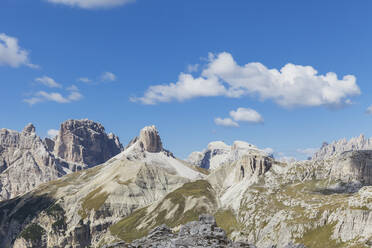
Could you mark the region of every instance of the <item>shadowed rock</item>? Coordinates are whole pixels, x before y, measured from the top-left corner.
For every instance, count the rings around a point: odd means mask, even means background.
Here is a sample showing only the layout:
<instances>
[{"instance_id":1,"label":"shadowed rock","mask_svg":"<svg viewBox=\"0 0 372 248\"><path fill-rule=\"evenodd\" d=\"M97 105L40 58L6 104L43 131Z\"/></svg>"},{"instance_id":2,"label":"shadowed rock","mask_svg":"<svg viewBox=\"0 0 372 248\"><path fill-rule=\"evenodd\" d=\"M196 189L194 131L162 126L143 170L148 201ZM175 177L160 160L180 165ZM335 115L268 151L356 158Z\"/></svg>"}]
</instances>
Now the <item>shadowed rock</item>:
<instances>
[{"instance_id":1,"label":"shadowed rock","mask_svg":"<svg viewBox=\"0 0 372 248\"><path fill-rule=\"evenodd\" d=\"M100 124L87 119L81 120L69 120L62 123L59 133L55 140L54 153L67 161L79 163L88 165L89 167L103 163L109 159L122 151L122 146L119 141L118 137L112 134L106 134L104 127Z\"/></svg>"}]
</instances>

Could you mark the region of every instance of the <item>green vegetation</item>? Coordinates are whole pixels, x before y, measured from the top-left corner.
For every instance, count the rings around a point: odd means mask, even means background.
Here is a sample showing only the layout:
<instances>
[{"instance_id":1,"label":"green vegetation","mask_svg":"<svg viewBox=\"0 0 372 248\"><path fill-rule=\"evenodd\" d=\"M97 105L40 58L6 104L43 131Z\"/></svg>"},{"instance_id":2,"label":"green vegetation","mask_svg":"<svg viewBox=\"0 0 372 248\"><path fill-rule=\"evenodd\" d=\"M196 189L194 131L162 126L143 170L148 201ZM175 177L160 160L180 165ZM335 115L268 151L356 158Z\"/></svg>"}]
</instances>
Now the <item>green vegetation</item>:
<instances>
[{"instance_id":1,"label":"green vegetation","mask_svg":"<svg viewBox=\"0 0 372 248\"><path fill-rule=\"evenodd\" d=\"M138 230L137 227L141 224L142 220L143 217L146 216L147 210L147 208L144 208L137 210L127 217L115 224L110 227L110 233L127 242L129 242L147 235L148 231L149 230Z\"/></svg>"},{"instance_id":2,"label":"green vegetation","mask_svg":"<svg viewBox=\"0 0 372 248\"><path fill-rule=\"evenodd\" d=\"M217 204L212 187L206 180L197 180L197 181L184 184L183 186L168 194L157 206L152 212L148 213L146 208L139 209L117 223L110 227L111 233L121 239L127 242L131 242L132 240L140 238L148 234L151 229L162 224L165 224L170 227L174 227L191 221L198 220L199 215L207 212L206 205L215 207ZM197 198L200 204L203 198L204 204L185 211L186 205L186 200L190 199ZM140 224L144 224L144 228L140 229L136 229ZM168 212L172 212L172 217L166 218ZM167 205L171 202L171 206Z\"/></svg>"},{"instance_id":3,"label":"green vegetation","mask_svg":"<svg viewBox=\"0 0 372 248\"><path fill-rule=\"evenodd\" d=\"M56 221L52 224L52 228L54 232L64 231L63 232L67 229L67 226L66 221L64 216L63 218L61 218Z\"/></svg>"},{"instance_id":4,"label":"green vegetation","mask_svg":"<svg viewBox=\"0 0 372 248\"><path fill-rule=\"evenodd\" d=\"M40 212L44 210L52 205L54 200L51 198L47 196L32 196L32 197L26 200L23 206L18 209L14 215L13 214L14 218L15 219L21 223L23 223L27 217L31 217L30 218L34 217Z\"/></svg>"},{"instance_id":5,"label":"green vegetation","mask_svg":"<svg viewBox=\"0 0 372 248\"><path fill-rule=\"evenodd\" d=\"M20 237L21 237L28 241L35 242L40 241L43 234L44 236L45 232L45 231L42 227L35 223L31 223L26 229L21 232Z\"/></svg>"},{"instance_id":6,"label":"green vegetation","mask_svg":"<svg viewBox=\"0 0 372 248\"><path fill-rule=\"evenodd\" d=\"M192 166L192 168L201 173L205 175L209 175L210 173L210 171L206 169L202 168L198 166Z\"/></svg>"},{"instance_id":7,"label":"green vegetation","mask_svg":"<svg viewBox=\"0 0 372 248\"><path fill-rule=\"evenodd\" d=\"M46 210L46 214L50 216L52 216L56 218L57 218L62 214L63 216L65 212L63 208L58 204L59 203L53 205L47 209Z\"/></svg>"},{"instance_id":8,"label":"green vegetation","mask_svg":"<svg viewBox=\"0 0 372 248\"><path fill-rule=\"evenodd\" d=\"M102 186L101 186L88 194L83 200L82 198L82 209L80 209L78 213L83 219L87 218L88 215L91 210L97 211L104 203L107 199L109 195L107 192L101 192L102 190Z\"/></svg>"},{"instance_id":9,"label":"green vegetation","mask_svg":"<svg viewBox=\"0 0 372 248\"><path fill-rule=\"evenodd\" d=\"M323 247L332 248L337 248L341 247L342 244L331 238L335 224L328 224L321 227L311 230L304 234L304 236L300 239L296 241L305 245L310 248L325 248Z\"/></svg>"},{"instance_id":10,"label":"green vegetation","mask_svg":"<svg viewBox=\"0 0 372 248\"><path fill-rule=\"evenodd\" d=\"M214 215L218 226L222 228L226 231L227 235L230 235L233 231L237 231L240 230L240 226L235 216L231 210L219 210L221 211L217 211Z\"/></svg>"},{"instance_id":11,"label":"green vegetation","mask_svg":"<svg viewBox=\"0 0 372 248\"><path fill-rule=\"evenodd\" d=\"M65 212L63 208L57 203L50 207L45 211L47 215L52 217L57 220L52 224L52 228L54 232L64 231L67 229L67 225L66 221Z\"/></svg>"}]
</instances>

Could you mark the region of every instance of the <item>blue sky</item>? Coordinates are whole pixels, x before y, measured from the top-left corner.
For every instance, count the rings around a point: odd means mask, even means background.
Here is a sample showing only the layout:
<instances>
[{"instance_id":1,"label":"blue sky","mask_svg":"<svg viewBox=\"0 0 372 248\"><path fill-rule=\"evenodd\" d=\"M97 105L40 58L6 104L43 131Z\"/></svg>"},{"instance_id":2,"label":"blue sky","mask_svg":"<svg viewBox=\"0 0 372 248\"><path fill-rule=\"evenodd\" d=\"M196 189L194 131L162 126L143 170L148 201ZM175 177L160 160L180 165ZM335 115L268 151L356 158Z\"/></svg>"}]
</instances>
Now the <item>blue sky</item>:
<instances>
[{"instance_id":1,"label":"blue sky","mask_svg":"<svg viewBox=\"0 0 372 248\"><path fill-rule=\"evenodd\" d=\"M367 110L372 104L371 64L372 24L372 1L305 1L289 0L279 1L153 0L128 1L124 0L2 0L0 4L0 114L0 127L20 130L29 122L35 123L39 136L46 136L49 129L57 129L62 121L72 118L88 118L102 123L108 131L116 133L123 143L127 143L145 125L156 124L166 147L183 159L193 150L202 150L210 141L219 140L231 143L235 140L244 140L263 148L270 147L280 156L292 156L306 158L297 150L319 147L323 141L331 141L344 137L349 138L363 133L368 137L372 136L372 117Z\"/></svg>"}]
</instances>

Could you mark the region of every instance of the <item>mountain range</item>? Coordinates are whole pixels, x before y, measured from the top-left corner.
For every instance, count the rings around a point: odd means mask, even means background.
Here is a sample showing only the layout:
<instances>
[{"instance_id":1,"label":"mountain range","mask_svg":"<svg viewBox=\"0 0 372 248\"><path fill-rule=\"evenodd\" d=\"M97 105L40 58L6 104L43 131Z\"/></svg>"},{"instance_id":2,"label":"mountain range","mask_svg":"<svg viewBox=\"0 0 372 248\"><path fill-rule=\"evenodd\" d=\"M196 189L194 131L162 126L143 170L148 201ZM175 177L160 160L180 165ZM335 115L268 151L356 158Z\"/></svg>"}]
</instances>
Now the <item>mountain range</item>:
<instances>
[{"instance_id":1,"label":"mountain range","mask_svg":"<svg viewBox=\"0 0 372 248\"><path fill-rule=\"evenodd\" d=\"M43 140L36 135L34 126L29 123L22 132L0 129L0 193L0 247L222 247L293 248L372 247L372 153L369 149L371 142L362 136L349 141L345 140L323 145L311 160L286 163L277 160L265 150L243 141L236 141L230 146L220 141L211 142L203 152L193 152L186 161L176 158L173 153L164 148L158 131L155 126L144 127L134 139L124 148L115 134L107 134L101 124L86 119L82 120L69 120L61 124L59 134L53 139L47 138Z\"/></svg>"}]
</instances>

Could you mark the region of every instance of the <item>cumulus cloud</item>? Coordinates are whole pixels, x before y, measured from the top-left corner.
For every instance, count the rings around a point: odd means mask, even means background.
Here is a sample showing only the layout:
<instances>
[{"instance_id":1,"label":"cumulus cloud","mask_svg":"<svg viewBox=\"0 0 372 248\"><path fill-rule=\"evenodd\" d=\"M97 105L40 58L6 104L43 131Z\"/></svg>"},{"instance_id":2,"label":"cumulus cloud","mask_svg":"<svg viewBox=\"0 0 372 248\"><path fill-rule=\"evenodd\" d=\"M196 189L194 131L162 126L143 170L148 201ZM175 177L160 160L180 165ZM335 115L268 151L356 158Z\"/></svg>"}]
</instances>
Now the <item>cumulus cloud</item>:
<instances>
[{"instance_id":1,"label":"cumulus cloud","mask_svg":"<svg viewBox=\"0 0 372 248\"><path fill-rule=\"evenodd\" d=\"M261 115L256 111L250 108L238 108L235 112L234 110L230 111L230 116L236 121L240 121L252 123L262 123L263 121L263 119Z\"/></svg>"},{"instance_id":2,"label":"cumulus cloud","mask_svg":"<svg viewBox=\"0 0 372 248\"><path fill-rule=\"evenodd\" d=\"M349 98L360 94L360 90L353 75L347 75L339 79L335 73L331 72L321 75L311 66L296 65L289 63L284 66L280 69L270 69L260 63L255 62L239 66L230 53L223 52L217 55L210 54L208 63L199 76L195 78L190 74L181 73L177 82L168 84L150 86L145 92L143 97L132 98L131 101L138 101L144 104L153 104L175 100L181 101L197 97L216 96L223 96L233 98L237 98L247 96L256 96L261 100L271 100L283 107L320 106L341 106L351 102Z\"/></svg>"},{"instance_id":3,"label":"cumulus cloud","mask_svg":"<svg viewBox=\"0 0 372 248\"><path fill-rule=\"evenodd\" d=\"M24 99L24 102L29 103L27 104L33 105L37 103L51 101L51 102L62 103L68 103L72 102L77 101L83 98L82 94L79 92L76 86L73 86L66 89L70 91L66 96L64 96L60 93L56 92L50 92L40 91L34 94L32 97Z\"/></svg>"},{"instance_id":4,"label":"cumulus cloud","mask_svg":"<svg viewBox=\"0 0 372 248\"><path fill-rule=\"evenodd\" d=\"M220 83L217 77L213 77L207 78L202 77L194 78L192 75L188 74L181 73L177 82L166 85L159 85L151 86L145 93L143 97L132 97L130 100L134 102L138 101L144 104L155 104L159 102L169 102L173 100L183 101L189 99L196 97L218 96L224 94L226 90L224 86Z\"/></svg>"},{"instance_id":5,"label":"cumulus cloud","mask_svg":"<svg viewBox=\"0 0 372 248\"><path fill-rule=\"evenodd\" d=\"M101 81L105 82L109 82L116 81L116 75L111 72L104 72L101 77Z\"/></svg>"},{"instance_id":6,"label":"cumulus cloud","mask_svg":"<svg viewBox=\"0 0 372 248\"><path fill-rule=\"evenodd\" d=\"M135 0L47 0L48 2L58 4L69 5L67 6L77 7L85 9L109 8L111 8L124 5L130 3L135 2Z\"/></svg>"},{"instance_id":7,"label":"cumulus cloud","mask_svg":"<svg viewBox=\"0 0 372 248\"><path fill-rule=\"evenodd\" d=\"M214 121L216 125L228 127L239 127L239 124L231 119L232 118L224 118L224 119L217 117L219 118L215 118Z\"/></svg>"},{"instance_id":8,"label":"cumulus cloud","mask_svg":"<svg viewBox=\"0 0 372 248\"><path fill-rule=\"evenodd\" d=\"M239 127L238 121L239 122L259 123L263 123L263 119L261 115L256 111L250 108L243 108L241 107L236 110L233 110L229 112L231 118L223 118L225 119L219 118L215 118L215 123L216 125L229 126Z\"/></svg>"},{"instance_id":9,"label":"cumulus cloud","mask_svg":"<svg viewBox=\"0 0 372 248\"><path fill-rule=\"evenodd\" d=\"M366 111L367 114L372 114L372 105L368 107Z\"/></svg>"},{"instance_id":10,"label":"cumulus cloud","mask_svg":"<svg viewBox=\"0 0 372 248\"><path fill-rule=\"evenodd\" d=\"M38 66L31 63L30 63L28 51L22 48L18 45L18 39L14 37L8 36L4 33L0 33L0 65L14 67L18 67L24 65L25 65L32 68L38 68Z\"/></svg>"},{"instance_id":11,"label":"cumulus cloud","mask_svg":"<svg viewBox=\"0 0 372 248\"><path fill-rule=\"evenodd\" d=\"M59 134L59 130L53 129L51 129L47 131L47 133L50 138L54 138L55 137Z\"/></svg>"},{"instance_id":12,"label":"cumulus cloud","mask_svg":"<svg viewBox=\"0 0 372 248\"><path fill-rule=\"evenodd\" d=\"M43 76L43 77L36 78L35 81L48 87L53 88L62 88L62 85L56 82L54 79L47 76Z\"/></svg>"}]
</instances>

